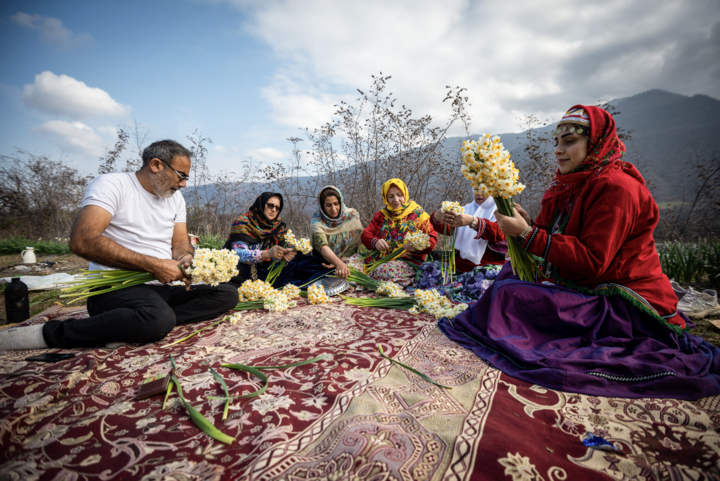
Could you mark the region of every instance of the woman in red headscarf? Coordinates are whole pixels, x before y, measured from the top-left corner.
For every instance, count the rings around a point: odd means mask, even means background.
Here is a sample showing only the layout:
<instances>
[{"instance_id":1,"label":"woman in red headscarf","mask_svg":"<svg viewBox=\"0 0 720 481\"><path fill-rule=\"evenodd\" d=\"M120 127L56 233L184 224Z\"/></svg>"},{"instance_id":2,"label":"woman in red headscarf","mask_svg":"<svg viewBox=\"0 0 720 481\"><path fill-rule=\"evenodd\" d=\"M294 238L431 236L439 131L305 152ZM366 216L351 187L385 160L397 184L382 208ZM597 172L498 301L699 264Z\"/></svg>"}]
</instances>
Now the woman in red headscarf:
<instances>
[{"instance_id":1,"label":"woman in red headscarf","mask_svg":"<svg viewBox=\"0 0 720 481\"><path fill-rule=\"evenodd\" d=\"M553 389L603 396L697 398L720 393L720 349L684 332L690 320L677 311L677 299L667 277L662 272L652 234L659 220L659 210L637 168L621 160L626 148L617 135L614 118L603 109L578 105L570 109L553 133L558 170L542 201L541 212L534 222L524 210L517 207L512 218L496 213L501 232L519 239L526 250L543 259L542 272L545 277L536 283L520 281L507 265L478 304L453 320L441 320L440 327L450 338L471 349L509 375Z\"/></svg>"}]
</instances>

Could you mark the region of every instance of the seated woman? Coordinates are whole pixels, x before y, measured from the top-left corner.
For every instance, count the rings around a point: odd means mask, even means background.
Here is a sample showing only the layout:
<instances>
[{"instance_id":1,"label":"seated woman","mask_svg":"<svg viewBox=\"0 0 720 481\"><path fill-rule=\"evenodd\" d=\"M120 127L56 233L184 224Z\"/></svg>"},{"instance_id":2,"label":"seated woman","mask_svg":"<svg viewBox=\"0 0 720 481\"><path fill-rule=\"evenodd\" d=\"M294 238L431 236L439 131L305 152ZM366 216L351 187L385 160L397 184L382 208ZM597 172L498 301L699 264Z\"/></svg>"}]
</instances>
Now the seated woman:
<instances>
[{"instance_id":1,"label":"seated woman","mask_svg":"<svg viewBox=\"0 0 720 481\"><path fill-rule=\"evenodd\" d=\"M379 280L392 281L405 286L411 285L415 277L415 270L407 264L405 260L419 266L424 260L427 254L431 252L437 243L437 235L429 220L429 215L416 203L409 198L408 190L404 182L399 179L390 179L382 185L382 196L386 207L376 214L361 235L361 239L366 248L377 251L363 261L367 264L377 261L398 247L404 246L408 253L400 260L394 260L381 265L371 273L371 277ZM430 246L422 251L416 249L410 242L404 242L405 235L418 231L422 231L428 234Z\"/></svg>"},{"instance_id":2,"label":"seated woman","mask_svg":"<svg viewBox=\"0 0 720 481\"><path fill-rule=\"evenodd\" d=\"M505 263L505 255L507 248L504 235L499 228L494 215L496 208L495 203L492 197L486 197L478 193L474 193L474 201L464 206L465 213L457 215L451 212L436 211L430 221L437 233L450 236L457 228L457 235L454 246L455 252L456 272L463 273L471 271L478 266L491 265L501 265Z\"/></svg>"},{"instance_id":3,"label":"seated woman","mask_svg":"<svg viewBox=\"0 0 720 481\"><path fill-rule=\"evenodd\" d=\"M231 227L229 236L223 248L231 249L237 253L240 258L238 268L241 272L239 281L246 279L257 280L266 280L271 261L284 259L288 262L273 287L280 287L295 280L297 267L294 263L290 263L296 255L294 249L281 247L281 244L287 228L280 216L283 206L283 199L280 193L264 192L256 200L249 210L235 219Z\"/></svg>"},{"instance_id":4,"label":"seated woman","mask_svg":"<svg viewBox=\"0 0 720 481\"><path fill-rule=\"evenodd\" d=\"M555 154L560 168L542 200L541 211L535 222L519 207L510 218L497 213L498 223L504 234L521 239L523 248L545 260L541 270L548 278L539 283L519 281L508 264L477 304L452 320L442 319L439 326L449 338L470 349L502 371L514 377L555 390L605 396L695 399L720 393L720 349L682 330L692 326L687 318L676 310L677 299L666 276L662 272L652 234L659 220L659 210L637 168L621 159L626 148L617 136L614 119L601 108L580 106L571 108L554 130Z\"/></svg>"},{"instance_id":5,"label":"seated woman","mask_svg":"<svg viewBox=\"0 0 720 481\"><path fill-rule=\"evenodd\" d=\"M355 254L361 241L362 226L357 210L346 207L341 191L335 186L326 186L321 191L319 197L319 209L312 217L310 226L312 237L311 242L315 253L329 264L321 264L326 268L335 268L338 277L347 278L349 269L343 260Z\"/></svg>"}]
</instances>

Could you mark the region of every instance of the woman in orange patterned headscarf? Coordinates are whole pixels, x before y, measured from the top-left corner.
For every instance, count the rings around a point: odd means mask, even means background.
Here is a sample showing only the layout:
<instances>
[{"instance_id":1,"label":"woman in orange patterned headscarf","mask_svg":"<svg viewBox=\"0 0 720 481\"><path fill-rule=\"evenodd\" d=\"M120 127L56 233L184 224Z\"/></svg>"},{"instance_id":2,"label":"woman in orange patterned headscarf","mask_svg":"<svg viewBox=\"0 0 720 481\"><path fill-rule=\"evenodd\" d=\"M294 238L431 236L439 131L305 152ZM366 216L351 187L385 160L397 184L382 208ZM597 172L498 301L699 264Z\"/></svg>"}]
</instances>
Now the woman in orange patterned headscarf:
<instances>
[{"instance_id":1,"label":"woman in orange patterned headscarf","mask_svg":"<svg viewBox=\"0 0 720 481\"><path fill-rule=\"evenodd\" d=\"M380 280L390 280L406 286L412 282L415 276L415 270L406 263L406 261L419 266L423 262L427 254L433 250L437 242L437 235L429 220L430 216L415 202L410 199L408 188L402 180L394 178L384 183L382 187L382 196L385 207L375 214L367 228L363 231L361 239L366 248L375 251L371 256L365 259L365 263L371 263L381 258L394 248L404 245L408 253L402 260L392 261L382 265L372 272L371 276ZM430 247L420 251L416 249L409 243L404 242L405 235L419 230L427 233L430 239Z\"/></svg>"}]
</instances>

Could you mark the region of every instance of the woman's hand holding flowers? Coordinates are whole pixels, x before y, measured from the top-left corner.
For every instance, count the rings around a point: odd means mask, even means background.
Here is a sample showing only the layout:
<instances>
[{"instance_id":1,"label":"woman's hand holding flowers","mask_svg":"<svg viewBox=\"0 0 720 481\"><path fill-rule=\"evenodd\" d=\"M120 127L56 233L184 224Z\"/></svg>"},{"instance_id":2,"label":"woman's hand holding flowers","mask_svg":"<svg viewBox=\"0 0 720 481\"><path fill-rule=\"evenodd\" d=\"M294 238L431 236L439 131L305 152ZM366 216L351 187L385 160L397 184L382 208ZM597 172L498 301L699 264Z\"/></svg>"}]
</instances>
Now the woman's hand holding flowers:
<instances>
[{"instance_id":1,"label":"woman's hand holding flowers","mask_svg":"<svg viewBox=\"0 0 720 481\"><path fill-rule=\"evenodd\" d=\"M267 250L263 251L261 255L264 260L279 259L284 258L286 251L290 251L295 252L290 249L285 249L278 245L276 245Z\"/></svg>"},{"instance_id":2,"label":"woman's hand holding flowers","mask_svg":"<svg viewBox=\"0 0 720 481\"><path fill-rule=\"evenodd\" d=\"M453 227L460 227L469 225L473 222L474 218L472 215L463 213L461 214L456 214L450 211L446 211L443 215L443 223Z\"/></svg>"},{"instance_id":3,"label":"woman's hand holding flowers","mask_svg":"<svg viewBox=\"0 0 720 481\"><path fill-rule=\"evenodd\" d=\"M285 249L285 251L283 255L282 254L282 259L286 261L287 262L289 262L296 256L297 252L293 249Z\"/></svg>"},{"instance_id":4,"label":"woman's hand holding flowers","mask_svg":"<svg viewBox=\"0 0 720 481\"><path fill-rule=\"evenodd\" d=\"M517 211L521 215L528 225L532 225L533 222L529 214L522 208L520 204L515 203L514 206Z\"/></svg>"},{"instance_id":5,"label":"woman's hand holding flowers","mask_svg":"<svg viewBox=\"0 0 720 481\"><path fill-rule=\"evenodd\" d=\"M515 237L522 233L529 224L524 217L518 210L517 208L513 208L513 217L505 216L496 210L495 213L496 219L501 231L507 236Z\"/></svg>"},{"instance_id":6,"label":"woman's hand holding flowers","mask_svg":"<svg viewBox=\"0 0 720 481\"><path fill-rule=\"evenodd\" d=\"M336 275L341 278L346 280L350 272L349 269L345 263L341 260L339 260L339 262L334 266L336 270Z\"/></svg>"},{"instance_id":7,"label":"woman's hand holding flowers","mask_svg":"<svg viewBox=\"0 0 720 481\"><path fill-rule=\"evenodd\" d=\"M418 252L418 251L413 245L411 242L405 242L404 245L405 250L412 253Z\"/></svg>"},{"instance_id":8,"label":"woman's hand holding flowers","mask_svg":"<svg viewBox=\"0 0 720 481\"><path fill-rule=\"evenodd\" d=\"M374 246L376 250L384 252L389 250L389 247L387 243L384 239L379 239L375 244L375 246Z\"/></svg>"}]
</instances>

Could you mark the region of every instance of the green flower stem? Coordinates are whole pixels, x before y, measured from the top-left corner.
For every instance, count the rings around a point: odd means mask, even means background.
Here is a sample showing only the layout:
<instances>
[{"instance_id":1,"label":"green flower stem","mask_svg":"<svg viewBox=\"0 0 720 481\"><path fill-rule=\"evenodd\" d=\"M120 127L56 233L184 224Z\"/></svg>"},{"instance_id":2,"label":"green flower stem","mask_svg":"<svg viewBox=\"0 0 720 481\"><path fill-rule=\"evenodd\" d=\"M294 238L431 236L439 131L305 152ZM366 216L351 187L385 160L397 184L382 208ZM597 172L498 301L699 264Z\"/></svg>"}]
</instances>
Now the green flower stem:
<instances>
[{"instance_id":1,"label":"green flower stem","mask_svg":"<svg viewBox=\"0 0 720 481\"><path fill-rule=\"evenodd\" d=\"M381 265L393 260L403 255L408 252L403 247L399 247L386 256L382 258L377 261L366 266L365 273L369 274Z\"/></svg>"},{"instance_id":2,"label":"green flower stem","mask_svg":"<svg viewBox=\"0 0 720 481\"><path fill-rule=\"evenodd\" d=\"M194 408L189 403L184 397L180 382L175 373L177 367L174 359L172 355L169 356L173 367L171 383L175 383L176 388L181 401L194 423L204 432L214 439L229 445L236 439L225 434L219 430L208 420Z\"/></svg>"},{"instance_id":3,"label":"green flower stem","mask_svg":"<svg viewBox=\"0 0 720 481\"><path fill-rule=\"evenodd\" d=\"M170 380L168 384L168 385L165 397L163 402L162 409L164 411L166 407L167 401L168 398L174 384L172 380Z\"/></svg>"},{"instance_id":4,"label":"green flower stem","mask_svg":"<svg viewBox=\"0 0 720 481\"><path fill-rule=\"evenodd\" d=\"M229 319L230 319L230 316L226 316L226 317L209 325L205 327L195 331L189 335L183 338L166 345L162 346L163 348L172 346L176 344L180 343L198 334L203 331L220 323Z\"/></svg>"},{"instance_id":5,"label":"green flower stem","mask_svg":"<svg viewBox=\"0 0 720 481\"><path fill-rule=\"evenodd\" d=\"M508 251L513 271L522 281L535 281L538 270L534 260L530 254L521 247L520 240L515 237L508 236ZM512 217L513 213L514 203L512 199L505 199L501 197L493 197L500 213L507 216Z\"/></svg>"},{"instance_id":6,"label":"green flower stem","mask_svg":"<svg viewBox=\"0 0 720 481\"><path fill-rule=\"evenodd\" d=\"M264 300L256 300L254 301L250 301L240 302L232 309L235 311L251 310L258 309L264 309Z\"/></svg>"},{"instance_id":7,"label":"green flower stem","mask_svg":"<svg viewBox=\"0 0 720 481\"><path fill-rule=\"evenodd\" d=\"M187 402L183 395L180 383L175 374L173 372L172 377L172 381L174 381L177 389L178 394L183 404L194 423L204 432L212 438L229 445L236 439L225 434L219 430L208 420Z\"/></svg>"},{"instance_id":8,"label":"green flower stem","mask_svg":"<svg viewBox=\"0 0 720 481\"><path fill-rule=\"evenodd\" d=\"M348 282L352 282L361 286L366 289L373 291L376 291L380 284L380 282L374 279L362 272L358 270L351 266L348 266L350 272L347 279Z\"/></svg>"},{"instance_id":9,"label":"green flower stem","mask_svg":"<svg viewBox=\"0 0 720 481\"><path fill-rule=\"evenodd\" d=\"M340 295L348 304L354 305L360 307L369 307L404 310L409 310L417 305L416 299L412 298L403 298L399 299L395 298L353 298Z\"/></svg>"},{"instance_id":10,"label":"green flower stem","mask_svg":"<svg viewBox=\"0 0 720 481\"><path fill-rule=\"evenodd\" d=\"M451 389L451 387L445 386L438 383L429 378L428 376L421 372L412 368L393 359L385 355L381 346L378 344L379 351L382 357L416 374L426 381L434 385L444 389Z\"/></svg>"},{"instance_id":11,"label":"green flower stem","mask_svg":"<svg viewBox=\"0 0 720 481\"><path fill-rule=\"evenodd\" d=\"M275 281L279 276L282 270L287 263L286 259L282 259L282 261L276 266L271 268L266 278L266 282L271 285L273 285Z\"/></svg>"},{"instance_id":12,"label":"green flower stem","mask_svg":"<svg viewBox=\"0 0 720 481\"><path fill-rule=\"evenodd\" d=\"M223 412L222 421L226 420L228 415L229 401L229 394L227 386L225 382L221 376L212 368L210 368L210 371L214 377L218 380L224 389L225 395L228 399L226 400Z\"/></svg>"}]
</instances>

